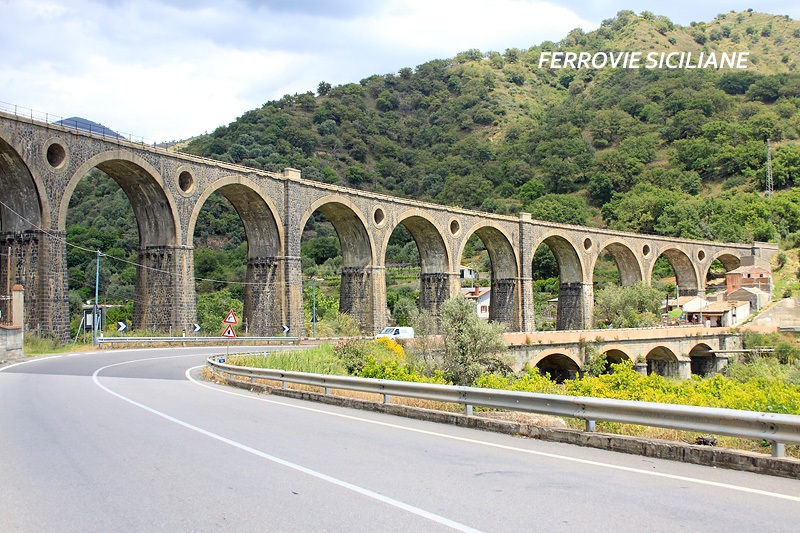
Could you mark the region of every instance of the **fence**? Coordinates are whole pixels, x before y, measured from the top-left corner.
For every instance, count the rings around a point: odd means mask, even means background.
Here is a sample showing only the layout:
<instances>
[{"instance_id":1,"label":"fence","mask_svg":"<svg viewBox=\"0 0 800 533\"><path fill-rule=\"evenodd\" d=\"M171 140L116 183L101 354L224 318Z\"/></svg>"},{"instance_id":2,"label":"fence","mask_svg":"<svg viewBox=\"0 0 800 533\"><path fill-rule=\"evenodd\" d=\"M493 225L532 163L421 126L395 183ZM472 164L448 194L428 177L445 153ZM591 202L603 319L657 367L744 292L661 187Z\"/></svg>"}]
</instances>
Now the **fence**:
<instances>
[{"instance_id":1,"label":"fence","mask_svg":"<svg viewBox=\"0 0 800 533\"><path fill-rule=\"evenodd\" d=\"M225 356L214 356L207 359L207 364L216 371L247 378L280 381L284 388L288 382L324 388L326 394L335 389L382 394L384 403L389 403L392 395L405 397L459 404L464 406L467 415L471 415L474 406L535 413L580 419L586 421L586 431L595 431L596 421L625 423L769 441L772 445L772 455L776 457L785 456L785 444L800 445L800 416L682 405L533 393L457 386L327 375L269 369L260 369L234 366L225 363Z\"/></svg>"}]
</instances>

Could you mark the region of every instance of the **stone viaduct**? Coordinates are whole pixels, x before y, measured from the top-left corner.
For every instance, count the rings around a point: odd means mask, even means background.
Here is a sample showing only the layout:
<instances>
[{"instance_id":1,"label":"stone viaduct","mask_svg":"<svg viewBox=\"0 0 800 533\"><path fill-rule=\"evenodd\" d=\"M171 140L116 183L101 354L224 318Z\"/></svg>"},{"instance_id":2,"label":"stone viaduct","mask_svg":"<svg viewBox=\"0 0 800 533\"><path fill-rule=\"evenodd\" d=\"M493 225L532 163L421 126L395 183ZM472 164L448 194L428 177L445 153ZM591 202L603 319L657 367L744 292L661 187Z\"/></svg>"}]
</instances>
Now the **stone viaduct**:
<instances>
[{"instance_id":1,"label":"stone viaduct","mask_svg":"<svg viewBox=\"0 0 800 533\"><path fill-rule=\"evenodd\" d=\"M201 207L212 193L220 193L230 201L243 221L249 246L244 311L253 335L275 335L287 325L291 336L303 335L302 273L300 257L301 235L305 224L316 210L325 215L337 231L342 250L341 311L356 317L365 332L374 332L386 323L385 253L392 231L402 223L418 245L421 265L420 306L436 315L440 304L459 290L459 264L466 241L475 233L483 242L491 258L491 319L505 323L509 331L534 332L532 261L538 245L545 244L554 252L559 270L558 330L590 328L593 310L593 268L604 250L614 256L623 286L650 280L655 260L663 254L673 266L682 294L704 294L707 271L715 259L729 269L736 268L744 255L770 256L777 247L764 243L738 244L692 241L535 221L526 212L515 218L393 197L305 180L297 170L272 173L162 150L151 146L50 124L47 120L0 111L0 248L0 293L6 285L23 284L26 294L25 328L45 331L64 341L69 337L66 224L68 204L77 183L94 167L118 182L130 201L138 223L140 240L133 327L163 330L188 328L196 319L193 249L193 234Z\"/></svg>"},{"instance_id":2,"label":"stone viaduct","mask_svg":"<svg viewBox=\"0 0 800 533\"><path fill-rule=\"evenodd\" d=\"M505 335L505 339L511 348L510 353L514 355L516 371L528 365L550 373L554 379L572 377L584 368L588 357L604 354L608 365L630 360L641 374L657 373L663 376L689 378L692 374L707 375L721 371L728 363L729 355L742 351L741 336L724 328L715 328L700 326L681 326L681 327L585 330L577 331L547 331L528 333L510 333Z\"/></svg>"}]
</instances>

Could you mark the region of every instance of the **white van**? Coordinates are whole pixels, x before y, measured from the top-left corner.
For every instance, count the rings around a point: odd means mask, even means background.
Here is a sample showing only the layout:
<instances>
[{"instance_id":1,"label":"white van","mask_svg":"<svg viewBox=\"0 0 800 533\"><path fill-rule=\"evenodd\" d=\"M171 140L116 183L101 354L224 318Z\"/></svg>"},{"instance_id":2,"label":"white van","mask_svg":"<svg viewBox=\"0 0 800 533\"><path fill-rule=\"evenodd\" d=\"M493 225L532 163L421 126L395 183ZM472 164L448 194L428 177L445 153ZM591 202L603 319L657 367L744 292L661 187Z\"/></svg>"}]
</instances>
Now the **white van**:
<instances>
[{"instance_id":1,"label":"white van","mask_svg":"<svg viewBox=\"0 0 800 533\"><path fill-rule=\"evenodd\" d=\"M409 339L414 338L414 331L412 327L402 327L397 326L393 327L387 327L383 329L380 333L376 335L376 338L388 337L394 340L403 339Z\"/></svg>"}]
</instances>

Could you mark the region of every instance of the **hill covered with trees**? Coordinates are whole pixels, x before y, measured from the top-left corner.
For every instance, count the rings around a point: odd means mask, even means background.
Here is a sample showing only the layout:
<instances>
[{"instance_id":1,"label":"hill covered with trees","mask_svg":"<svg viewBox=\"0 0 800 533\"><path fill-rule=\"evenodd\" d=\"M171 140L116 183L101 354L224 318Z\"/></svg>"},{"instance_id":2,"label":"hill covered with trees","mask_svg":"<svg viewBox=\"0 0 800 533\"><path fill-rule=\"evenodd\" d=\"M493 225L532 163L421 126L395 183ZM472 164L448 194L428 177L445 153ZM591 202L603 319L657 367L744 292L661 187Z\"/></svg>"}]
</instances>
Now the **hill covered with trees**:
<instances>
[{"instance_id":1,"label":"hill covered with trees","mask_svg":"<svg viewBox=\"0 0 800 533\"><path fill-rule=\"evenodd\" d=\"M246 112L233 122L181 145L184 152L276 172L286 167L300 168L303 178L502 214L529 212L537 219L680 237L741 242L760 240L800 244L800 194L792 190L800 175L800 71L800 23L785 16L748 12L719 14L714 20L682 26L650 12L621 11L594 31L572 30L564 39L501 52L472 50L335 87L322 80L314 91L287 96ZM136 261L136 224L124 195L107 176L96 171L75 190L68 220L68 238L130 261ZM224 197L212 195L204 208L195 235L197 287L201 297L228 288L232 298L241 298L241 287L227 281L243 281L246 264L245 234L239 217ZM747 68L553 68L542 53L634 53L747 54ZM335 274L340 251L335 232L319 215L307 226L303 241L303 268L315 275ZM93 295L95 254L73 249L68 257L72 307ZM135 266L104 259L101 266L102 284L115 287L108 300L124 302L133 296ZM400 228L390 242L387 264L417 264L419 255L409 235ZM544 288L558 286L547 279L558 274L552 254L537 254L534 269ZM771 143L775 195L764 195L768 138ZM413 287L403 284L401 293L389 295L390 304L413 295ZM465 255L479 257L482 246L476 239Z\"/></svg>"},{"instance_id":2,"label":"hill covered with trees","mask_svg":"<svg viewBox=\"0 0 800 533\"><path fill-rule=\"evenodd\" d=\"M729 241L776 240L800 229L798 198L790 191L800 170L800 120L797 113L800 102L800 23L787 17L751 12L721 14L712 21L683 27L653 13L622 11L591 33L576 28L559 43L543 42L526 50L508 49L503 52L470 50L448 58L334 87L323 81L315 93L288 95L243 114L235 121L189 143L186 152L273 171L289 166L301 169L305 178L497 213L531 212L535 218L671 236ZM749 52L747 69L540 68L541 52L653 52ZM767 138L772 140L775 195L770 201L758 193L764 189Z\"/></svg>"}]
</instances>

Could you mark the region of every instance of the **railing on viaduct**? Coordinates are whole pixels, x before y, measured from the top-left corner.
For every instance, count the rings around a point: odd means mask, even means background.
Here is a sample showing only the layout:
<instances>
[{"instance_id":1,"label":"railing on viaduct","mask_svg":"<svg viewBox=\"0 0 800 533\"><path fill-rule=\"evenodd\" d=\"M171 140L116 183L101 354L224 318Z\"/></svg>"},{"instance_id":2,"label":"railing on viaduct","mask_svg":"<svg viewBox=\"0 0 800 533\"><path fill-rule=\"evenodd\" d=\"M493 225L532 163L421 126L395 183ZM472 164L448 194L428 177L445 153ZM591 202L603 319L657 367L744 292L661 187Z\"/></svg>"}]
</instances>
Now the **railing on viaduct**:
<instances>
[{"instance_id":1,"label":"railing on viaduct","mask_svg":"<svg viewBox=\"0 0 800 533\"><path fill-rule=\"evenodd\" d=\"M614 256L623 286L650 280L656 259L664 255L672 265L682 294L704 294L706 274L716 259L729 269L737 267L745 256L769 257L777 248L767 243L737 244L686 240L535 221L526 212L517 217L496 215L383 195L306 180L294 168L274 173L167 151L149 144L51 123L38 117L0 111L0 245L9 252L12 262L0 262L0 287L9 282L23 284L27 293L26 325L68 340L68 317L65 227L69 201L77 184L94 167L104 172L118 183L132 203L140 234L133 327L146 323L164 331L188 329L196 319L193 240L198 214L211 193L223 194L243 219L248 245L244 311L252 335L271 336L288 327L290 337L303 335L302 275L300 249L302 230L314 212L322 212L334 226L342 247L341 311L353 315L366 332L374 332L386 324L385 253L393 230L403 224L420 248L420 306L436 316L442 302L459 291L459 264L467 240L475 234L485 243L491 262L490 319L506 323L509 331L534 332L532 261L538 246L547 245L556 257L559 271L558 329L581 329L591 326L593 306L593 272L595 263L604 251Z\"/></svg>"}]
</instances>

